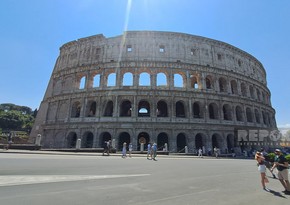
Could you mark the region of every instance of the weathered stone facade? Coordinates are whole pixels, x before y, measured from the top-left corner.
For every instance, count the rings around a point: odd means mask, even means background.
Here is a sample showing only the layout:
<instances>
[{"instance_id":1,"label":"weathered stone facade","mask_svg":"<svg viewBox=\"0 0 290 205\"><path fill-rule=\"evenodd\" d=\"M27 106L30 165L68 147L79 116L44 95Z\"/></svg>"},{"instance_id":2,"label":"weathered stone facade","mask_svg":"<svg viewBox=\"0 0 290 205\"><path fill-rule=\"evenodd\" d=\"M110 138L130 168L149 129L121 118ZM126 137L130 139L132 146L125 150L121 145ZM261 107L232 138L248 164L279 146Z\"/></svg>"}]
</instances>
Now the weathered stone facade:
<instances>
[{"instance_id":1,"label":"weathered stone facade","mask_svg":"<svg viewBox=\"0 0 290 205\"><path fill-rule=\"evenodd\" d=\"M269 90L266 83L266 72L262 65L257 59L245 52L231 45L218 41L188 34L169 32L141 31L129 31L120 36L105 38L102 34L80 39L67 43L62 46L46 92L38 113L31 135L31 141L39 134L43 135L41 143L43 147L64 148L75 147L77 139L81 139L81 147L90 148L101 147L104 141L111 139L116 142L116 148L120 150L123 142L132 142L135 150L140 150L140 142L157 142L159 149L167 142L170 152L177 152L188 146L189 152L203 146L207 149L211 149L216 146L220 148L222 152L238 146L235 130L240 129L268 129L276 127L275 116L275 111L271 106Z\"/></svg>"}]
</instances>

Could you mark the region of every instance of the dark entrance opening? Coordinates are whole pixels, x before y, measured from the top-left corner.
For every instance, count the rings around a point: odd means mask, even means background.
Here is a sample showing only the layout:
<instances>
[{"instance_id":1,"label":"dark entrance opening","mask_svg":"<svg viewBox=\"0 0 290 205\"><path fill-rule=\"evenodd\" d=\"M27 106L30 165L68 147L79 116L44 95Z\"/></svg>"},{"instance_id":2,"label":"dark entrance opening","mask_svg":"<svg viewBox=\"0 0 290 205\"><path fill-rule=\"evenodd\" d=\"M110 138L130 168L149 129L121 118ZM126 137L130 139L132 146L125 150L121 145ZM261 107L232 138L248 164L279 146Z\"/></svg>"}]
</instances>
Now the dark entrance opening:
<instances>
[{"instance_id":1,"label":"dark entrance opening","mask_svg":"<svg viewBox=\"0 0 290 205\"><path fill-rule=\"evenodd\" d=\"M76 148L77 134L74 132L72 132L68 135L67 140L67 147L70 148Z\"/></svg>"},{"instance_id":2,"label":"dark entrance opening","mask_svg":"<svg viewBox=\"0 0 290 205\"><path fill-rule=\"evenodd\" d=\"M186 140L186 138L184 134L180 133L179 135L178 133L177 140L177 152L181 153L185 153L185 146L187 145Z\"/></svg>"},{"instance_id":3,"label":"dark entrance opening","mask_svg":"<svg viewBox=\"0 0 290 205\"><path fill-rule=\"evenodd\" d=\"M150 137L149 137L148 133L144 132L141 132L138 136L137 150L139 150L140 152L141 148L141 143L144 143L144 150L147 150L147 146L150 141Z\"/></svg>"},{"instance_id":4,"label":"dark entrance opening","mask_svg":"<svg viewBox=\"0 0 290 205\"><path fill-rule=\"evenodd\" d=\"M110 140L112 140L111 134L107 132L105 132L100 135L100 139L101 139L99 143L100 143L99 146L104 148L105 141L106 142Z\"/></svg>"},{"instance_id":5,"label":"dark entrance opening","mask_svg":"<svg viewBox=\"0 0 290 205\"><path fill-rule=\"evenodd\" d=\"M127 148L130 142L130 137L129 133L125 132L122 132L119 136L118 146L118 150L122 150L124 142L125 144L125 141L127 145L126 146Z\"/></svg>"},{"instance_id":6,"label":"dark entrance opening","mask_svg":"<svg viewBox=\"0 0 290 205\"><path fill-rule=\"evenodd\" d=\"M195 137L195 146L196 150L197 150L203 147L204 146L203 141L202 135L201 134L197 134Z\"/></svg>"},{"instance_id":7,"label":"dark entrance opening","mask_svg":"<svg viewBox=\"0 0 290 205\"><path fill-rule=\"evenodd\" d=\"M157 137L157 144L158 150L163 150L165 143L167 143L168 150L169 150L168 137L166 133L160 133Z\"/></svg>"}]
</instances>

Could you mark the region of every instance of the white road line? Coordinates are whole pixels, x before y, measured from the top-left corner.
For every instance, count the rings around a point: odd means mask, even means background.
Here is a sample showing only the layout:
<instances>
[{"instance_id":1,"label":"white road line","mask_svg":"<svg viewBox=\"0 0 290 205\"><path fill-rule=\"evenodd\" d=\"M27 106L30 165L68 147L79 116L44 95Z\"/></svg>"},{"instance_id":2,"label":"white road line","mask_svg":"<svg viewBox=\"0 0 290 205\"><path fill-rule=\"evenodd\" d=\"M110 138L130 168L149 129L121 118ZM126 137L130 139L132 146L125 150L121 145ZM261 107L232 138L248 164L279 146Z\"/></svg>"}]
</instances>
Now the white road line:
<instances>
[{"instance_id":1,"label":"white road line","mask_svg":"<svg viewBox=\"0 0 290 205\"><path fill-rule=\"evenodd\" d=\"M132 177L138 177L147 176L151 174L132 174L130 175L16 175L0 176L0 186L11 186L29 184L50 183L55 182L76 181L86 180L107 179L117 178Z\"/></svg>"}]
</instances>

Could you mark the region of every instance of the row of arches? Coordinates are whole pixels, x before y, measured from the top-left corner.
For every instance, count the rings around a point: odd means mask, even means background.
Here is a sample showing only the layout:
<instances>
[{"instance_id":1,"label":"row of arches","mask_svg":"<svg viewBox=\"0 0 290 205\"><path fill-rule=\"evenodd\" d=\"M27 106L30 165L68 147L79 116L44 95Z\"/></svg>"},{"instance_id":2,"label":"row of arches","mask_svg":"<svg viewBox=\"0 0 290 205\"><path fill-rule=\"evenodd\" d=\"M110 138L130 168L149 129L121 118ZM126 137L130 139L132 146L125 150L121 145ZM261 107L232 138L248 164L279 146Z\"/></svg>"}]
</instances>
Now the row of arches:
<instances>
[{"instance_id":1,"label":"row of arches","mask_svg":"<svg viewBox=\"0 0 290 205\"><path fill-rule=\"evenodd\" d=\"M253 108L248 106L238 105L233 105L226 103L219 105L214 102L207 104L197 101L193 102L190 108L187 103L181 100L176 102L172 111L171 106L164 100L159 100L156 105L147 100L140 100L135 106L130 100L126 99L120 102L116 112L114 109L114 104L112 100L107 101L105 104L97 107L97 102L93 100L88 101L84 107L78 100L72 104L70 116L71 118L86 117L96 117L100 116L109 117L117 116L122 117L170 117L187 118L208 119L232 121L256 123L271 126L275 125L274 116L270 112L257 108ZM82 109L84 109L82 114ZM97 109L99 110L97 114Z\"/></svg>"},{"instance_id":2,"label":"row of arches","mask_svg":"<svg viewBox=\"0 0 290 205\"><path fill-rule=\"evenodd\" d=\"M212 90L223 93L237 95L251 98L255 100L269 104L269 95L263 89L246 82L239 80L227 78L222 76L220 77L215 77L211 75L207 75L204 77L198 73L194 73L187 75L184 73L179 72L172 75L169 73L164 72L160 72L155 74L150 74L149 72L145 72L139 73L135 75L131 72L122 73L120 83L118 83L117 73L112 71L102 78L102 74L96 74L91 77L84 74L77 77L77 82L76 82L78 89L94 88L98 88L102 85L106 87L111 87L118 86L116 87L129 86L155 86L163 88L188 88L196 90L200 90L203 89L208 90Z\"/></svg>"},{"instance_id":3,"label":"row of arches","mask_svg":"<svg viewBox=\"0 0 290 205\"><path fill-rule=\"evenodd\" d=\"M172 152L184 152L185 145L191 148L189 150L193 151L201 148L205 148L208 150L212 150L216 147L221 149L223 152L227 152L235 147L239 146L237 139L233 134L229 134L225 137L222 137L220 134L216 133L210 136L208 136L203 133L197 133L192 139L188 137L183 133L180 133L176 136L174 142L170 141L168 134L164 132L159 133L156 138L152 139L147 132L140 132L135 140L128 132L124 132L120 133L118 137L114 138L112 136L109 132L104 132L95 137L93 133L87 130L80 138L75 132L70 132L66 138L65 143L67 148L75 148L77 139L81 139L81 148L98 148L103 146L104 142L109 141L109 140L114 141L113 146L116 150L121 151L125 141L129 146L129 143L132 143L134 150L141 151L141 143L143 143L146 151L148 143L156 142L157 144L158 150L164 150L165 146L167 146L168 150Z\"/></svg>"}]
</instances>

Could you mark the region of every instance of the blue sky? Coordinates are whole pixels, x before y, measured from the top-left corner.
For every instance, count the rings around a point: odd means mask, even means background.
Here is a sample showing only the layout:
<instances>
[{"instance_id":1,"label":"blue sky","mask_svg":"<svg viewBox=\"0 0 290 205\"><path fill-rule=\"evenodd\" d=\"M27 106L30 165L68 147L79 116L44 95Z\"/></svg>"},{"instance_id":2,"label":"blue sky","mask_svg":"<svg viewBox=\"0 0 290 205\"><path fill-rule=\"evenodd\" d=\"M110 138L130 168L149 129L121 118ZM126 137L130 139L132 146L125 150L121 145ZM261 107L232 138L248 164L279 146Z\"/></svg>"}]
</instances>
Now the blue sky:
<instances>
[{"instance_id":1,"label":"blue sky","mask_svg":"<svg viewBox=\"0 0 290 205\"><path fill-rule=\"evenodd\" d=\"M0 0L0 7L0 56L1 60L0 65L0 103L12 103L31 107L33 109L38 108L44 96L60 47L67 42L81 38L102 33L107 37L121 35L124 30L151 30L179 32L202 36L226 42L243 50L256 57L266 68L268 86L272 95L271 100L276 112L276 121L279 126L290 126L290 86L289 82L290 70L290 4L289 0L158 0L15 0Z\"/></svg>"}]
</instances>

